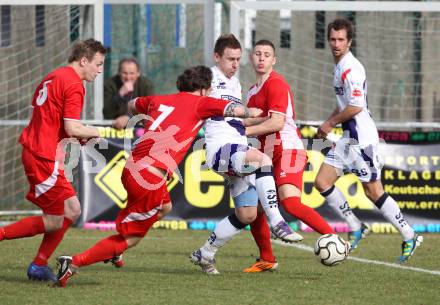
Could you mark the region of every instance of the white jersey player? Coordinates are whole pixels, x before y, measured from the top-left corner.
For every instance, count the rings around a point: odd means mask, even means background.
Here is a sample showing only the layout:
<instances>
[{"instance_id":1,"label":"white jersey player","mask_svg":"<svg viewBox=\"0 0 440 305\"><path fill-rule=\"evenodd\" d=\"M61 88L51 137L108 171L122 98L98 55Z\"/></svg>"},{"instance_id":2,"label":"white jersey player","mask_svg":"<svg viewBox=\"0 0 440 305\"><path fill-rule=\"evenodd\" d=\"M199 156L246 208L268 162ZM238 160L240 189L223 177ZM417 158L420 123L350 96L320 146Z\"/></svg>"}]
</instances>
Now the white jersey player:
<instances>
[{"instance_id":1,"label":"white jersey player","mask_svg":"<svg viewBox=\"0 0 440 305\"><path fill-rule=\"evenodd\" d=\"M380 171L381 167L377 149L379 141L377 128L368 109L367 100L367 83L365 69L349 50L339 61L335 66L334 71L333 85L337 100L337 113L341 113L345 109L352 107L356 114L341 122L343 130L343 135L341 139L327 154L325 162L330 165L340 170L340 174L344 171L355 174L361 181L366 182L375 181L380 179Z\"/></svg>"},{"instance_id":2,"label":"white jersey player","mask_svg":"<svg viewBox=\"0 0 440 305\"><path fill-rule=\"evenodd\" d=\"M220 148L227 144L234 143L247 146L248 143L245 134L245 128L242 119L238 118L233 118L215 117L207 120L205 124L205 139L208 165L212 168L214 167L214 156ZM210 67L213 73L212 90L210 96L212 97L229 100L238 103L242 103L242 92L240 83L237 77L233 76L229 78L216 66Z\"/></svg>"},{"instance_id":3,"label":"white jersey player","mask_svg":"<svg viewBox=\"0 0 440 305\"><path fill-rule=\"evenodd\" d=\"M325 138L337 124L341 124L343 129L343 136L332 148L328 153L319 171L314 185L326 199L328 203L347 223L351 231L349 235L352 251L357 247L361 239L368 234L369 228L354 215L341 191L333 185L343 173L352 173L358 177L362 183L367 196L382 213L385 218L400 231L403 240L402 251L399 262L406 262L423 240L423 236L418 236L404 218L396 201L384 191L380 178L380 165L378 153L378 133L367 106L367 83L365 70L363 66L350 51L351 44L354 30L351 22L345 19L337 19L328 25L328 31L327 36L336 65L335 64L333 83L337 100L337 108L333 113L318 129L318 136Z\"/></svg>"},{"instance_id":4,"label":"white jersey player","mask_svg":"<svg viewBox=\"0 0 440 305\"><path fill-rule=\"evenodd\" d=\"M260 202L268 218L273 234L277 237L288 242L301 241L302 237L291 229L279 212L277 196L272 170L272 162L270 158L256 149L249 146L245 134L245 128L242 120L234 118L210 118L205 124L206 160L209 167L226 178L228 182L231 195L234 201L235 209L234 213L220 221L204 245L190 255L190 260L201 267L203 272L210 274L217 274L214 256L220 247L230 240L256 218L258 201ZM210 96L229 100L234 102L241 103L241 86L238 79L234 75L238 68L242 52L240 42L231 34L226 34L219 37L215 44L214 57L217 65L211 68L213 73L212 90Z\"/></svg>"},{"instance_id":5,"label":"white jersey player","mask_svg":"<svg viewBox=\"0 0 440 305\"><path fill-rule=\"evenodd\" d=\"M335 65L334 72L333 85L336 95L339 113L349 105L360 107L361 111L352 118L341 123L344 131L343 137L355 140L361 147L365 147L369 145L376 145L379 141L377 129L368 108L367 99L367 82L365 70L363 66L357 58L356 59L350 51Z\"/></svg>"}]
</instances>

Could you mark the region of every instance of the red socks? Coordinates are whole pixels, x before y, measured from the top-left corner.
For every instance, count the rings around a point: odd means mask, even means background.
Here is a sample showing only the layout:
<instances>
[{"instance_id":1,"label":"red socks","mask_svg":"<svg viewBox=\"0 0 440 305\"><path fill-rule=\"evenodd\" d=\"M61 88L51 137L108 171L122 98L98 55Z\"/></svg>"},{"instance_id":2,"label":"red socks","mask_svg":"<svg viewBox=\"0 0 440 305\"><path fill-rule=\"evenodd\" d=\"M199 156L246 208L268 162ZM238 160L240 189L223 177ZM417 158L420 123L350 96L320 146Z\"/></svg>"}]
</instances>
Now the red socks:
<instances>
[{"instance_id":1,"label":"red socks","mask_svg":"<svg viewBox=\"0 0 440 305\"><path fill-rule=\"evenodd\" d=\"M39 249L37 255L34 259L34 263L39 266L43 266L47 265L47 261L60 243L65 233L71 225L73 221L68 218L64 217L63 227L57 231L45 234Z\"/></svg>"},{"instance_id":2,"label":"red socks","mask_svg":"<svg viewBox=\"0 0 440 305\"><path fill-rule=\"evenodd\" d=\"M0 240L7 239L15 239L27 237L31 237L40 234L45 233L45 228L42 216L33 216L31 217L27 217L7 226L0 228Z\"/></svg>"},{"instance_id":3,"label":"red socks","mask_svg":"<svg viewBox=\"0 0 440 305\"><path fill-rule=\"evenodd\" d=\"M73 256L73 265L79 267L88 265L110 259L115 256L123 253L128 247L127 243L124 237L118 234L119 235L114 235L100 241L92 247L82 253Z\"/></svg>"},{"instance_id":4,"label":"red socks","mask_svg":"<svg viewBox=\"0 0 440 305\"><path fill-rule=\"evenodd\" d=\"M268 224L266 218L265 214L259 212L255 221L250 224L252 234L259 249L260 253L260 258L266 261L274 263L276 259L273 254L270 239L270 233Z\"/></svg>"},{"instance_id":5,"label":"red socks","mask_svg":"<svg viewBox=\"0 0 440 305\"><path fill-rule=\"evenodd\" d=\"M292 215L299 220L300 220L317 232L321 234L335 234L335 232L329 225L322 217L321 215L312 208L301 203L300 197L288 197L281 201L282 205L286 212Z\"/></svg>"}]
</instances>

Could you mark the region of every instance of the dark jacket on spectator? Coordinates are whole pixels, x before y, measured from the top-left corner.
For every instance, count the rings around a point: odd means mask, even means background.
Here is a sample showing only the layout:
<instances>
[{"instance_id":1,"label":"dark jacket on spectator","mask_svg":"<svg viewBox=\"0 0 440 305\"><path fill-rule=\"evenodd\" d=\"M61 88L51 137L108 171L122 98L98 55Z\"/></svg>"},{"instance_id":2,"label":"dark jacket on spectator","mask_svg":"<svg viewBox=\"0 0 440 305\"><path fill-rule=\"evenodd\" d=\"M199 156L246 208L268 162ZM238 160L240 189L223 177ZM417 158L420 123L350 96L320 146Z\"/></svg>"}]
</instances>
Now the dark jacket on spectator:
<instances>
[{"instance_id":1,"label":"dark jacket on spectator","mask_svg":"<svg viewBox=\"0 0 440 305\"><path fill-rule=\"evenodd\" d=\"M153 83L145 77L141 76L138 78L134 85L134 89L131 95L121 96L119 94L119 90L123 84L118 74L114 76L105 80L104 87L104 104L103 113L104 119L111 120L115 119L122 115L128 114L127 107L127 103L133 98L143 96L153 95Z\"/></svg>"}]
</instances>

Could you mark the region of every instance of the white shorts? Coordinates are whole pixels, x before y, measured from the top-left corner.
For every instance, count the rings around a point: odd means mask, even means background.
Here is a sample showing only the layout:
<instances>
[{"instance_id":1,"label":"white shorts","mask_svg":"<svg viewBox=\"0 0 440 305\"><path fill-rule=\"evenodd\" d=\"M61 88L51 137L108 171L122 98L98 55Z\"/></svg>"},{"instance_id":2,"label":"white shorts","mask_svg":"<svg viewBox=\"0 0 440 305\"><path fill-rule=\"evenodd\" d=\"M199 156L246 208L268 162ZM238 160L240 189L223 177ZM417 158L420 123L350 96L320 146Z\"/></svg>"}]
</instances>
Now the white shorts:
<instances>
[{"instance_id":1,"label":"white shorts","mask_svg":"<svg viewBox=\"0 0 440 305\"><path fill-rule=\"evenodd\" d=\"M227 144L219 148L214 154L207 152L207 163L209 167L218 173L222 175L239 176L244 176L252 173L255 169L246 166L245 164L246 152L251 148L247 145L238 144L234 143L235 144Z\"/></svg>"},{"instance_id":2,"label":"white shorts","mask_svg":"<svg viewBox=\"0 0 440 305\"><path fill-rule=\"evenodd\" d=\"M209 157L207 157L207 163L210 168L219 174L225 177L228 182L230 193L234 201L235 208L249 206L257 206L258 202L258 195L255 188L255 174L251 174L255 169L246 166L245 163L246 153L250 146L234 143L236 144L227 144L221 147L213 154Z\"/></svg>"},{"instance_id":3,"label":"white shorts","mask_svg":"<svg viewBox=\"0 0 440 305\"><path fill-rule=\"evenodd\" d=\"M380 180L382 164L378 152L378 145L370 145L363 147L356 145L351 145L340 141L333 146L327 154L324 161L327 164L338 169L338 175L342 176L343 174L352 173L358 177L363 182L368 182Z\"/></svg>"}]
</instances>

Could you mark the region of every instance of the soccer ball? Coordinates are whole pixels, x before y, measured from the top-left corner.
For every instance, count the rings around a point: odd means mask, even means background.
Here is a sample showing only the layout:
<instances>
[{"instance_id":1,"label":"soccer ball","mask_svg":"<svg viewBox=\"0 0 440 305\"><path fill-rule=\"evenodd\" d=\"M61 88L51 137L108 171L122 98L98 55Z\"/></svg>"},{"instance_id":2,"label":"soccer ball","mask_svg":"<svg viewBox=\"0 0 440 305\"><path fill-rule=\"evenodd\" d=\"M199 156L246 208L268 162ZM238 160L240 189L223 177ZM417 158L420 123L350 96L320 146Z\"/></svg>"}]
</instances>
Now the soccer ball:
<instances>
[{"instance_id":1,"label":"soccer ball","mask_svg":"<svg viewBox=\"0 0 440 305\"><path fill-rule=\"evenodd\" d=\"M349 252L349 244L343 239L339 236L335 234L325 234L318 238L315 244L314 251L321 263L326 266L334 266L339 264L344 261L347 256Z\"/></svg>"}]
</instances>

